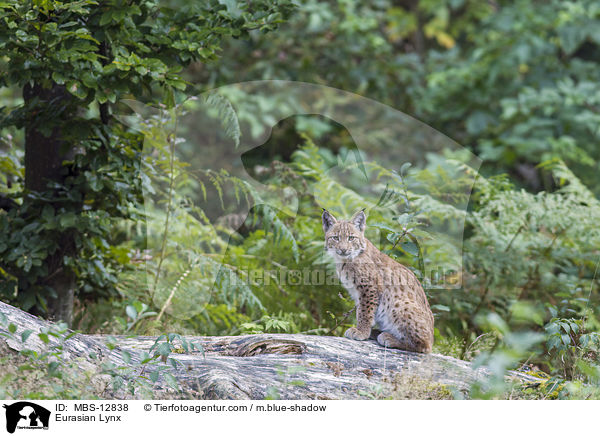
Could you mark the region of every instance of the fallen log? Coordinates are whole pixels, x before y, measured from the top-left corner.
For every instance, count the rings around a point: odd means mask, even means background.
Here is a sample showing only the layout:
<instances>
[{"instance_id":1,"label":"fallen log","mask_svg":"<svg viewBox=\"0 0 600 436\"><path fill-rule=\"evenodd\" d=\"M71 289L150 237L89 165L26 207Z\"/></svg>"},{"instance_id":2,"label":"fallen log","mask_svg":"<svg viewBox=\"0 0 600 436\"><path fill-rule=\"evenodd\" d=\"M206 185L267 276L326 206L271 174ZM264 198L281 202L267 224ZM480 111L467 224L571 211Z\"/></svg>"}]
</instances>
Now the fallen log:
<instances>
[{"instance_id":1,"label":"fallen log","mask_svg":"<svg viewBox=\"0 0 600 436\"><path fill-rule=\"evenodd\" d=\"M466 393L472 383L483 380L491 374L483 367L475 368L468 362L437 354L421 354L385 348L373 341L355 341L339 337L292 334L256 334L254 335L214 337L185 337L186 341L195 344L197 349L186 351L179 346L170 356L181 364L161 371L167 371L176 379L185 398L218 399L353 399L376 398L450 398L460 392ZM111 337L116 346L109 346L109 337L68 332L49 334L56 326L52 323L0 302L0 332L9 348L16 351L31 350L41 353L49 349L60 349L60 358L67 361L77 359L81 368L93 368L107 362L118 368L132 368L129 377L143 377L146 381L150 372L161 365L159 361L143 365L142 360L156 342L157 338L145 336L129 337L123 336ZM168 389L165 377L160 376L152 385L152 390L161 391ZM521 381L534 382L539 380L529 375L513 372L511 376ZM27 338L23 341L23 333L28 331Z\"/></svg>"}]
</instances>

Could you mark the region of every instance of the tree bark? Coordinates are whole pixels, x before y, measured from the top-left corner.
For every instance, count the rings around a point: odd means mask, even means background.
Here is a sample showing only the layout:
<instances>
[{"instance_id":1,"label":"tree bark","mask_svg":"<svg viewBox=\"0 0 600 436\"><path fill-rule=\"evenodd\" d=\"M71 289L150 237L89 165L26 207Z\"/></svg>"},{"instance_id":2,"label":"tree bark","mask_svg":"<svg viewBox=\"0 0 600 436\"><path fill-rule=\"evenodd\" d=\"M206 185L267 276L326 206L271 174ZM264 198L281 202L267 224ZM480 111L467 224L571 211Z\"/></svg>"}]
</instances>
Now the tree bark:
<instances>
[{"instance_id":1,"label":"tree bark","mask_svg":"<svg viewBox=\"0 0 600 436\"><path fill-rule=\"evenodd\" d=\"M295 334L258 334L241 336L207 337L186 337L187 341L200 345L203 350L186 352L182 348L170 356L182 364L166 370L177 379L184 397L204 399L336 399L403 398L413 399L438 398L440 390L445 391L444 398L452 397L451 392L462 392L466 397L471 383L491 376L485 367L473 368L469 362L437 354L422 354L384 348L373 340L357 341L338 337ZM135 376L146 376L154 369L149 365L143 365L145 372L139 370L141 352L150 350L157 338L146 336L130 337L120 336L116 338L118 346L111 350L107 347L105 336L76 334L62 344L56 336L48 336L49 344L42 342L36 334L43 329L52 328L52 323L34 317L16 308L0 302L0 310L9 321L0 327L0 338L5 335L9 347L18 351L29 349L41 353L49 347L60 345L63 360L78 360L80 368L88 370L101 365L90 356L103 356L103 364L110 363L122 368L130 367ZM540 382L539 378L510 370L509 376L519 382ZM162 374L152 388L152 396L169 389ZM21 342L20 335L25 329L34 331L25 342ZM8 334L8 323L13 323L17 328L14 334ZM125 350L132 359L123 359Z\"/></svg>"},{"instance_id":2,"label":"tree bark","mask_svg":"<svg viewBox=\"0 0 600 436\"><path fill-rule=\"evenodd\" d=\"M426 47L426 41L424 31L424 21L423 16L419 8L419 1L414 1L412 10L415 15L417 22L417 27L415 31L414 38L415 50L419 57L422 63L425 61Z\"/></svg>"},{"instance_id":3,"label":"tree bark","mask_svg":"<svg viewBox=\"0 0 600 436\"><path fill-rule=\"evenodd\" d=\"M73 149L72 144L65 143L59 126L60 120L69 116L69 103L72 98L64 86L54 84L49 88L44 88L39 84L35 83L24 87L23 94L25 105L31 109L35 108L36 116L32 116L25 127L25 188L31 192L38 193L50 191L47 184L54 181L62 186L64 182L63 168L62 161L72 157ZM58 250L46 260L49 267L49 278L44 284L51 287L57 295L47 295L48 318L55 320L61 320L71 325L72 319L74 292L76 283L74 274L63 263L64 256L73 254L75 244L72 235L68 233L63 233ZM48 137L44 135L41 128L43 124L51 125L51 131Z\"/></svg>"}]
</instances>

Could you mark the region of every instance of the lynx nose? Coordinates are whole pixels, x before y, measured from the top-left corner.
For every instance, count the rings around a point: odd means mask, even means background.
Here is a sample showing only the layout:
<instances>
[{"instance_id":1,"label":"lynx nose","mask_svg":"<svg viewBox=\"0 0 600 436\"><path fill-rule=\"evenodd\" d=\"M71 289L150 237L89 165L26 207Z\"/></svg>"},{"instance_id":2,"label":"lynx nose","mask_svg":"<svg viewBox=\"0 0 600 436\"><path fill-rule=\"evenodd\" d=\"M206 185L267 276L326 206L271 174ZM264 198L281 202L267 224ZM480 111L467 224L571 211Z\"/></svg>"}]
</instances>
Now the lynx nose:
<instances>
[{"instance_id":1,"label":"lynx nose","mask_svg":"<svg viewBox=\"0 0 600 436\"><path fill-rule=\"evenodd\" d=\"M342 256L347 256L349 252L349 250L345 249L339 249L338 252L339 255Z\"/></svg>"}]
</instances>

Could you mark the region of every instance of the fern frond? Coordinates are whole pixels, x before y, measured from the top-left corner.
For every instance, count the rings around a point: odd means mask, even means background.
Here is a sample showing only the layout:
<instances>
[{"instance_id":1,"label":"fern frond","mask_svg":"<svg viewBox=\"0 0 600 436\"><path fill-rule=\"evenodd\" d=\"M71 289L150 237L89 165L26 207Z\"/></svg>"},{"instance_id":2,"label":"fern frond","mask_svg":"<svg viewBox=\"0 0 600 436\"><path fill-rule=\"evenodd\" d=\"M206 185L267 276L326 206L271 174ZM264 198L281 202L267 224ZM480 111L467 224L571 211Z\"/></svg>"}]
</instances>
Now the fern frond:
<instances>
[{"instance_id":1,"label":"fern frond","mask_svg":"<svg viewBox=\"0 0 600 436\"><path fill-rule=\"evenodd\" d=\"M271 229L275 239L275 243L278 244L283 240L289 243L291 247L293 256L295 261L298 262L300 257L300 251L296 239L292 233L271 207L264 203L260 195L252 185L246 182L245 183L247 190L254 200L256 205L253 206L255 217L257 213L263 217L263 227L266 234L270 233Z\"/></svg>"},{"instance_id":2,"label":"fern frond","mask_svg":"<svg viewBox=\"0 0 600 436\"><path fill-rule=\"evenodd\" d=\"M219 119L221 122L226 135L234 141L236 148L239 147L241 134L241 131L237 114L230 101L224 96L215 91L211 91L202 95L202 101L215 111L214 118Z\"/></svg>"}]
</instances>

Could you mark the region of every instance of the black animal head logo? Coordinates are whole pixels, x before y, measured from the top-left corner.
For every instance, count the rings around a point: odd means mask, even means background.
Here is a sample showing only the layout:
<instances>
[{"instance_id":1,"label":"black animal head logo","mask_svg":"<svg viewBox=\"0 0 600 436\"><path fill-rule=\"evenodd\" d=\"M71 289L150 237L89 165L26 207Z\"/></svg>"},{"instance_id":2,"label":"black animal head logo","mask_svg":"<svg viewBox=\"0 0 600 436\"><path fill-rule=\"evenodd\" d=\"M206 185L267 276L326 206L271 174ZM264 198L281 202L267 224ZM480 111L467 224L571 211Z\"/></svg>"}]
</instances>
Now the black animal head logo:
<instances>
[{"instance_id":1,"label":"black animal head logo","mask_svg":"<svg viewBox=\"0 0 600 436\"><path fill-rule=\"evenodd\" d=\"M12 434L18 426L26 428L42 428L47 429L49 424L49 420L51 412L43 407L34 403L22 401L9 405L2 405L6 410L6 428L8 432Z\"/></svg>"}]
</instances>

